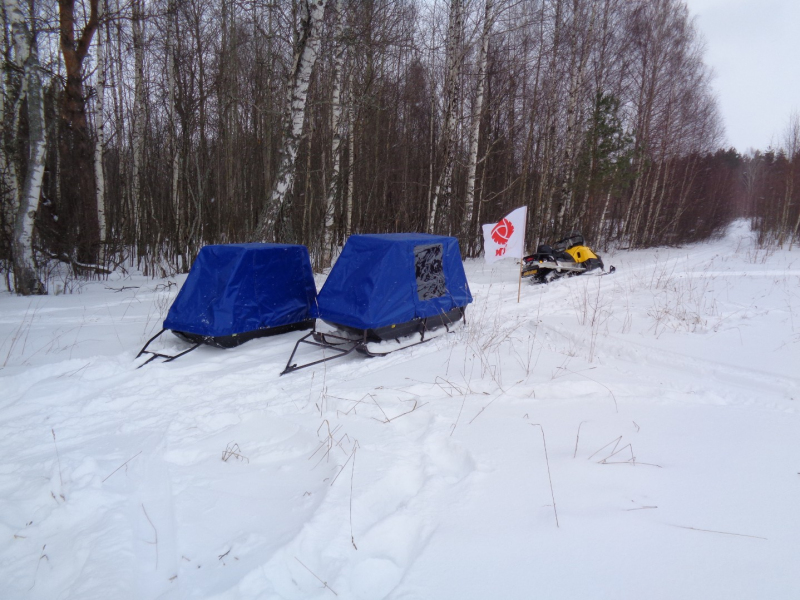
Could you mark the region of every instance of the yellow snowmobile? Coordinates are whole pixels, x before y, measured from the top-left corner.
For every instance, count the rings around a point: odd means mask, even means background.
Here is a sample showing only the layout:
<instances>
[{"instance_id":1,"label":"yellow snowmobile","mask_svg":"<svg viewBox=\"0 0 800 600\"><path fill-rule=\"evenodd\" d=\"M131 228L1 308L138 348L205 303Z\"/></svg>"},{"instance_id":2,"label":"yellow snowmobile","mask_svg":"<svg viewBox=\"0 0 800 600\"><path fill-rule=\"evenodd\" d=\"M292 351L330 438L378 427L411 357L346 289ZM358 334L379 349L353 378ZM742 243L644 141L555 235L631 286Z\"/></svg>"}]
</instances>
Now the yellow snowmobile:
<instances>
[{"instance_id":1,"label":"yellow snowmobile","mask_svg":"<svg viewBox=\"0 0 800 600\"><path fill-rule=\"evenodd\" d=\"M536 253L523 258L522 277L530 277L536 283L547 283L552 280L566 275L576 275L599 269L604 270L603 260L591 250L585 243L583 236L579 233L573 233L567 237L551 245L539 244ZM612 265L608 273L612 273L616 270Z\"/></svg>"}]
</instances>

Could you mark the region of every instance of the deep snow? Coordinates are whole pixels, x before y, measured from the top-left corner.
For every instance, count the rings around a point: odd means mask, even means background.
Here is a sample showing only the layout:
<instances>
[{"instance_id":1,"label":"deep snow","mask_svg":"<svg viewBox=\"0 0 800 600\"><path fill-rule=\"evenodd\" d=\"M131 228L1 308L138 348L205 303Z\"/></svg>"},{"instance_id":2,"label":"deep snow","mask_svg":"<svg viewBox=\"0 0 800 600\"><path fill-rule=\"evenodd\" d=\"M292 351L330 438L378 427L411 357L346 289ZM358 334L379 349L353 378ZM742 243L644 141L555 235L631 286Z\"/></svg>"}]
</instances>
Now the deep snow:
<instances>
[{"instance_id":1,"label":"deep snow","mask_svg":"<svg viewBox=\"0 0 800 600\"><path fill-rule=\"evenodd\" d=\"M279 378L299 333L252 341L234 350L202 348L175 362L136 369L134 355L159 327L183 277L160 281L133 276L83 284L71 294L28 299L0 294L0 576L3 598L264 598L463 599L506 598L711 599L800 597L800 516L800 252L758 250L741 221L722 240L685 248L627 252L603 256L618 272L609 277L576 277L545 286L524 285L517 304L517 267L509 260L490 266L471 260L465 266L475 300L460 331L379 359L352 356ZM168 349L184 347L175 337L165 336Z\"/></svg>"}]
</instances>

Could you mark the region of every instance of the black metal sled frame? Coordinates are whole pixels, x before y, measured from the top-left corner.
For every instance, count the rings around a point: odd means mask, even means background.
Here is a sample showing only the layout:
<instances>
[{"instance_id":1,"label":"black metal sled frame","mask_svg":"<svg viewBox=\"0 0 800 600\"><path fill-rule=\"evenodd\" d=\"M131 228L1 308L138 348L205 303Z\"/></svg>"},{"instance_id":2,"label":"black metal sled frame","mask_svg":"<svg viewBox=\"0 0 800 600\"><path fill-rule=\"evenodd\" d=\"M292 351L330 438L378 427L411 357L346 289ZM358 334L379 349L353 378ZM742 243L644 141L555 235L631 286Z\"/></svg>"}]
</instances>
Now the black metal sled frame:
<instances>
[{"instance_id":1,"label":"black metal sled frame","mask_svg":"<svg viewBox=\"0 0 800 600\"><path fill-rule=\"evenodd\" d=\"M139 358L143 354L154 354L137 369L158 358L165 358L164 362L169 362L187 354L201 345L205 345L216 348L225 349L231 349L251 340L263 337L268 337L293 331L312 328L314 324L314 319L306 319L285 325L258 329L238 334L233 334L225 336L211 336L196 334L175 330L171 330L179 339L192 345L189 349L174 355L168 355L147 350L148 345L168 330L163 329L149 340L135 358Z\"/></svg>"},{"instance_id":2,"label":"black metal sled frame","mask_svg":"<svg viewBox=\"0 0 800 600\"><path fill-rule=\"evenodd\" d=\"M390 354L396 350L378 353L370 351L368 344L370 340L368 336L368 330L364 330L360 337L354 338L332 333L317 332L316 328L297 341L284 370L279 374L282 375L333 360L349 355L354 351L369 357L382 357ZM291 363L299 347L302 343L334 351L335 355L300 365ZM420 341L403 346L397 349L405 349L431 341L432 338L425 339L425 333L427 329L427 318L420 320L419 328L414 333L419 333L421 337ZM440 322L450 334L450 326L459 320L453 320L447 319ZM458 307L461 317L466 322L465 307ZM446 313L440 316L446 318ZM400 343L399 338L395 340ZM388 343L388 339L383 341ZM312 336L313 341L309 340Z\"/></svg>"},{"instance_id":3,"label":"black metal sled frame","mask_svg":"<svg viewBox=\"0 0 800 600\"><path fill-rule=\"evenodd\" d=\"M185 355L199 347L202 342L194 343L189 349L174 355L169 355L147 350L149 345L166 331L166 329L163 329L151 338L147 342L137 355L136 358L140 357L144 354L151 354L152 356L146 361L137 367L137 369L142 367L148 364L157 358L161 358L165 359L164 362L170 362Z\"/></svg>"}]
</instances>

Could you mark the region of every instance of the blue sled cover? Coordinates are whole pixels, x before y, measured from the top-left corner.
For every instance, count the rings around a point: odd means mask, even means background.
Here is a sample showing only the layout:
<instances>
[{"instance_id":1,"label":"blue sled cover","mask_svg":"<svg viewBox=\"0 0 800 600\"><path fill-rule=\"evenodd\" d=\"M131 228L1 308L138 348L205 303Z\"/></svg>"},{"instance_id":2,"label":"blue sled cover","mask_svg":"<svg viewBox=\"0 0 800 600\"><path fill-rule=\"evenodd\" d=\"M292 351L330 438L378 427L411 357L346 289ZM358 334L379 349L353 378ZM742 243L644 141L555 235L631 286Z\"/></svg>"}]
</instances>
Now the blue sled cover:
<instances>
[{"instance_id":1,"label":"blue sled cover","mask_svg":"<svg viewBox=\"0 0 800 600\"><path fill-rule=\"evenodd\" d=\"M431 317L471 303L472 298L463 268L457 238L425 234L401 233L386 234L353 235L349 237L341 254L330 273L318 296L316 309L312 315L332 323L365 330L405 323L416 318Z\"/></svg>"},{"instance_id":2,"label":"blue sled cover","mask_svg":"<svg viewBox=\"0 0 800 600\"><path fill-rule=\"evenodd\" d=\"M212 245L202 247L184 284L170 309L164 324L165 329L213 337L226 336L292 324L312 318L311 309L315 302L316 290L307 247L299 245L250 243L246 244Z\"/></svg>"}]
</instances>

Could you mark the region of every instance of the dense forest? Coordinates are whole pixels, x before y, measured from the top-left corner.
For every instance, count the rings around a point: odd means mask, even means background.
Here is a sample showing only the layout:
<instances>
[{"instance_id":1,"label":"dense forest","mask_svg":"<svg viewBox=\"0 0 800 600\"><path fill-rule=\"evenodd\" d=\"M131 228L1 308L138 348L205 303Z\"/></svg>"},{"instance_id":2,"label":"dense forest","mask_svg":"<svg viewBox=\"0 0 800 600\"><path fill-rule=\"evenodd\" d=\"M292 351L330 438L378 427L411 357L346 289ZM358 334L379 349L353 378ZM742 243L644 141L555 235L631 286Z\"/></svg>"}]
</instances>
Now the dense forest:
<instances>
[{"instance_id":1,"label":"dense forest","mask_svg":"<svg viewBox=\"0 0 800 600\"><path fill-rule=\"evenodd\" d=\"M723 132L700 36L681 0L95 0L2 0L3 38L0 159L0 266L9 289L26 294L46 292L49 271L62 264L80 277L102 275L130 265L154 276L187 270L200 247L213 242L274 241L307 244L317 269L327 265L350 232L425 231L458 236L464 256L481 254L480 224L496 220L515 207L528 205L528 247L578 229L598 248L685 244L715 235L736 216L752 216L763 243L796 244L800 211L794 179L800 168L800 126L793 116L780 146L748 155L720 148Z\"/></svg>"}]
</instances>

